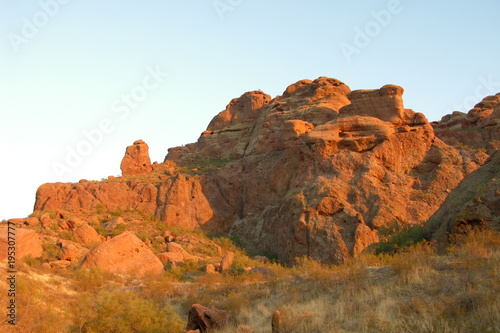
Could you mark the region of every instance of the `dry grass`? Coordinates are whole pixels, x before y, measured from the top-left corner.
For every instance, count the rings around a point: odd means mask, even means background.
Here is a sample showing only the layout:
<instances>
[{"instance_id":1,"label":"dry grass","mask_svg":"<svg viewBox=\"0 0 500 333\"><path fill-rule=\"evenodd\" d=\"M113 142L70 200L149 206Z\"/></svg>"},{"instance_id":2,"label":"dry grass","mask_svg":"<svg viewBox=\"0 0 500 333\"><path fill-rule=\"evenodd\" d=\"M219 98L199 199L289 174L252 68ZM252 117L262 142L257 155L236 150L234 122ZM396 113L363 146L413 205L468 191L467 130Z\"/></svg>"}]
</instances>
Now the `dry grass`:
<instances>
[{"instance_id":1,"label":"dry grass","mask_svg":"<svg viewBox=\"0 0 500 333\"><path fill-rule=\"evenodd\" d=\"M19 322L15 329L4 322L0 322L0 331L25 332L150 332L164 331L180 332L185 325L189 308L196 303L229 311L232 317L230 325L218 333L247 333L270 332L272 312L281 311L282 332L500 332L500 263L500 234L489 231L468 230L455 237L446 256L437 255L432 244L424 242L405 248L394 254L365 254L341 266L328 266L306 258L299 258L295 267L285 267L275 263L260 263L249 258L226 239L215 240L225 250L237 251L234 269L220 274L209 274L202 272L195 262L167 270L159 276L147 276L140 279L106 274L96 270L43 271L40 267L24 267L19 276ZM271 276L243 271L245 266L262 266L275 273ZM0 282L0 292L6 295L6 284ZM137 308L143 315L137 317Z\"/></svg>"}]
</instances>

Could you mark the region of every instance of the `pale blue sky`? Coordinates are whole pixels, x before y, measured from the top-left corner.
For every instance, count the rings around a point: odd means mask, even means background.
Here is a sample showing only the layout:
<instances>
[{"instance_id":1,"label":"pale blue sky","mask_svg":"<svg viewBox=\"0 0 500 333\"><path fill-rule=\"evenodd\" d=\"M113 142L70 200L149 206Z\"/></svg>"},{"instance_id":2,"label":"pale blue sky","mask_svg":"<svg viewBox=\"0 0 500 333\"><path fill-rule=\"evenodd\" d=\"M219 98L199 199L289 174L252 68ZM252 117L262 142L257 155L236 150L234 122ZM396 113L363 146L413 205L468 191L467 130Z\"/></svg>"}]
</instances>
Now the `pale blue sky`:
<instances>
[{"instance_id":1,"label":"pale blue sky","mask_svg":"<svg viewBox=\"0 0 500 333\"><path fill-rule=\"evenodd\" d=\"M482 97L500 91L499 32L500 1L417 1L413 0L367 1L362 4L343 1L185 0L116 1L78 0L0 0L0 107L1 113L0 218L23 217L31 213L37 187L45 182L97 179L120 174L119 165L126 146L139 138L149 143L152 161L162 161L169 147L194 142L213 116L223 109L231 99L247 91L260 89L274 97L282 93L288 85L300 80L326 76L340 79L353 89L378 88L388 83L404 86L405 107L425 113L430 120L437 120L453 110L465 111ZM53 165L67 165L68 151L79 148L90 152L58 175ZM123 94L137 93L141 100L134 109L120 101ZM107 131L90 143L83 132L94 133L104 120ZM358 49L348 59L342 50L347 45ZM150 75L154 71L169 74L155 82ZM149 90L144 89L143 80L148 84ZM364 40L359 32L368 33Z\"/></svg>"}]
</instances>

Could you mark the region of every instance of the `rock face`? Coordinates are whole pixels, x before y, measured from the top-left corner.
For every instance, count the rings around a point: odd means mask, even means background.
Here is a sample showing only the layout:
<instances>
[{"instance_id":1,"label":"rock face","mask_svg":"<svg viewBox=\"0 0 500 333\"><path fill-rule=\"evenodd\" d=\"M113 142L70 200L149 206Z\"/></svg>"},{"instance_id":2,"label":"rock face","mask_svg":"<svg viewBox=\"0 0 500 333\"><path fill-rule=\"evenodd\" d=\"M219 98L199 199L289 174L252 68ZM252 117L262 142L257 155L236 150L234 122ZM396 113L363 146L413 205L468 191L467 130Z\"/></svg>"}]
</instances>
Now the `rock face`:
<instances>
[{"instance_id":1,"label":"rock face","mask_svg":"<svg viewBox=\"0 0 500 333\"><path fill-rule=\"evenodd\" d=\"M119 208L139 209L155 215L168 225L178 225L192 229L198 228L235 235L248 247L273 254L285 262L293 263L295 258L306 255L327 263L338 263L358 254L378 240L378 229L388 223L423 223L438 209L448 194L466 176L481 166L496 148L498 110L497 97L485 99L469 117L476 119L469 123L482 139L470 146L463 140L469 140L453 129L450 118L431 125L423 114L403 107L403 88L388 84L379 89L351 91L347 85L335 79L322 77L313 81L303 80L289 86L282 95L272 99L261 91L248 92L230 102L226 109L216 115L196 143L170 149L163 164L159 164L146 176L156 181L138 181L119 178L102 182L88 182L76 184L44 184L37 191L36 210L91 210L101 205L108 210Z\"/></svg>"},{"instance_id":2,"label":"rock face","mask_svg":"<svg viewBox=\"0 0 500 333\"><path fill-rule=\"evenodd\" d=\"M146 174L152 171L152 167L151 162L149 155L149 148L147 144L142 140L136 140L132 146L128 146L126 149L125 155L122 160L120 167L122 171L122 176L129 176Z\"/></svg>"},{"instance_id":3,"label":"rock face","mask_svg":"<svg viewBox=\"0 0 500 333\"><path fill-rule=\"evenodd\" d=\"M19 228L15 228L15 237L11 234L10 236L15 238L15 252L16 260L19 260L27 256L30 256L34 258L38 258L42 255L43 251L42 244L40 240L36 231L27 229ZM0 261L9 257L9 253L8 249L9 245L9 230L7 225L0 225Z\"/></svg>"},{"instance_id":4,"label":"rock face","mask_svg":"<svg viewBox=\"0 0 500 333\"><path fill-rule=\"evenodd\" d=\"M458 111L450 115L446 115L438 122L433 123L436 134L445 142L454 146L469 147L484 150L491 154L496 150L500 150L500 93L485 98L466 114Z\"/></svg>"},{"instance_id":5,"label":"rock face","mask_svg":"<svg viewBox=\"0 0 500 333\"><path fill-rule=\"evenodd\" d=\"M188 322L186 330L195 330L199 329L203 333L207 332L211 332L217 329L221 328L229 321L230 315L225 311L215 309L211 309L198 304L194 304L189 312L188 318Z\"/></svg>"},{"instance_id":6,"label":"rock face","mask_svg":"<svg viewBox=\"0 0 500 333\"><path fill-rule=\"evenodd\" d=\"M133 234L129 232L125 232L103 243L96 247L87 254L82 262L81 267L88 268L95 266L112 273L119 273L133 275L143 275L147 273L160 274L164 268L161 262L142 241Z\"/></svg>"},{"instance_id":7,"label":"rock face","mask_svg":"<svg viewBox=\"0 0 500 333\"><path fill-rule=\"evenodd\" d=\"M187 228L194 229L205 225L205 228L210 229L214 213L210 204L204 194L199 180L187 175L176 174L175 176L167 177L158 184L143 182L119 180L110 182L90 182L74 184L64 183L51 183L40 186L36 194L35 210L47 210L51 211L56 210L60 207L73 212L95 210L99 205L110 211L120 208L138 209L157 216L168 225L181 225Z\"/></svg>"},{"instance_id":8,"label":"rock face","mask_svg":"<svg viewBox=\"0 0 500 333\"><path fill-rule=\"evenodd\" d=\"M482 227L488 227L500 232L500 153L498 150L488 161L486 164L468 176L451 192L442 205L437 211L429 220L426 226L427 231L433 239L437 240L439 249L444 249L448 243L448 235L452 234L457 231L463 226Z\"/></svg>"}]
</instances>

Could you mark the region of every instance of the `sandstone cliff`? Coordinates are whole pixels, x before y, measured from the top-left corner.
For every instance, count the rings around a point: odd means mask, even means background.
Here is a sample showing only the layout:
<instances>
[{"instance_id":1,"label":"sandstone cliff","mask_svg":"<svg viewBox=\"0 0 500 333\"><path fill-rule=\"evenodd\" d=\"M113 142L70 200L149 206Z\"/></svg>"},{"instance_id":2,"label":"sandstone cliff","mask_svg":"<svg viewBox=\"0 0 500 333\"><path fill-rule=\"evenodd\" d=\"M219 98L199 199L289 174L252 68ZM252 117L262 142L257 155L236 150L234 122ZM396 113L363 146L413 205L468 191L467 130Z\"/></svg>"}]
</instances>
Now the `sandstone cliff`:
<instances>
[{"instance_id":1,"label":"sandstone cliff","mask_svg":"<svg viewBox=\"0 0 500 333\"><path fill-rule=\"evenodd\" d=\"M294 258L307 255L327 263L336 263L347 260L378 240L378 229L388 223L423 223L438 209L448 194L466 176L481 166L495 149L500 133L489 124L498 124L498 107L491 112L483 109L492 105L480 106L481 119L472 124L483 140L474 145L460 144L465 138L456 139L447 119L431 125L423 114L404 108L401 87L389 84L379 89L351 91L348 86L338 80L322 77L313 81L303 80L289 86L281 96L273 98L260 91L248 92L235 99L211 121L196 143L170 149L163 164L148 166L144 154L133 155L128 149L122 165L144 165L152 171L124 173L124 177L101 182L83 182L76 184L44 184L37 191L35 210L54 210L61 209L84 212L101 206L110 211L119 208L137 209L154 214L167 224L227 233L238 237L248 247L273 254L286 262L293 262Z\"/></svg>"}]
</instances>

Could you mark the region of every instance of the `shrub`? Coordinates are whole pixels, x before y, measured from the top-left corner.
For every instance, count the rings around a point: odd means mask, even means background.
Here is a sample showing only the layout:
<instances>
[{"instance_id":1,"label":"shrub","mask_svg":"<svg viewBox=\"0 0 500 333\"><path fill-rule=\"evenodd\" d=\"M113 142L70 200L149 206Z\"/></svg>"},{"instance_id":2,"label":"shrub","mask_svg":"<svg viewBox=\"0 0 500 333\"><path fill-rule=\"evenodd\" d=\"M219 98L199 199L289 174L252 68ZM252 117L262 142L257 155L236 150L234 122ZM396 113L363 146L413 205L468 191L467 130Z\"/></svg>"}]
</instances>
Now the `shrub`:
<instances>
[{"instance_id":1,"label":"shrub","mask_svg":"<svg viewBox=\"0 0 500 333\"><path fill-rule=\"evenodd\" d=\"M149 300L131 292L118 291L102 291L97 294L95 298L86 297L83 301L86 305L79 309L78 318L87 318L79 325L82 332L92 333L93 332L118 332L122 333L135 332L182 332L185 324L169 305L161 306L153 301Z\"/></svg>"},{"instance_id":2,"label":"shrub","mask_svg":"<svg viewBox=\"0 0 500 333\"><path fill-rule=\"evenodd\" d=\"M398 252L401 249L409 247L425 240L425 234L424 225L422 224L415 225L403 223L394 222L386 226L380 228L379 232L382 237L383 241L374 246L374 250L375 254L389 253L390 254Z\"/></svg>"}]
</instances>

